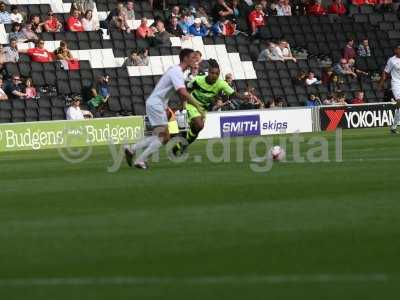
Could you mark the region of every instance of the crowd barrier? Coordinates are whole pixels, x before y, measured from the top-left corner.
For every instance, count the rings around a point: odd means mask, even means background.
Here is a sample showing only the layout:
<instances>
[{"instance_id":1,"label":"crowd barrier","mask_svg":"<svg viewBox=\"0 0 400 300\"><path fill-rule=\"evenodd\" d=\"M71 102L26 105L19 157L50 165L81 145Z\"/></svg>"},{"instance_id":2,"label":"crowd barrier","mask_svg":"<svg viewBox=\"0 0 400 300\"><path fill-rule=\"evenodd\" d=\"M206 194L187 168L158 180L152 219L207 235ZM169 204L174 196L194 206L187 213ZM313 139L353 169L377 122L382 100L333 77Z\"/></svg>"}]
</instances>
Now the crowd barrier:
<instances>
[{"instance_id":1,"label":"crowd barrier","mask_svg":"<svg viewBox=\"0 0 400 300\"><path fill-rule=\"evenodd\" d=\"M324 131L333 131L338 128L349 129L358 128L387 127L393 123L395 106L391 103L374 103L358 105L304 107L238 111L212 112L208 113L205 122L205 127L200 134L198 139L206 139L243 136L260 136L278 134L288 134L296 132L302 133ZM111 143L115 144L134 143L146 133L145 118L141 116L127 117L109 118L74 121L53 121L0 124L0 152L22 150L28 150L51 149L63 147L76 147L105 145Z\"/></svg>"}]
</instances>

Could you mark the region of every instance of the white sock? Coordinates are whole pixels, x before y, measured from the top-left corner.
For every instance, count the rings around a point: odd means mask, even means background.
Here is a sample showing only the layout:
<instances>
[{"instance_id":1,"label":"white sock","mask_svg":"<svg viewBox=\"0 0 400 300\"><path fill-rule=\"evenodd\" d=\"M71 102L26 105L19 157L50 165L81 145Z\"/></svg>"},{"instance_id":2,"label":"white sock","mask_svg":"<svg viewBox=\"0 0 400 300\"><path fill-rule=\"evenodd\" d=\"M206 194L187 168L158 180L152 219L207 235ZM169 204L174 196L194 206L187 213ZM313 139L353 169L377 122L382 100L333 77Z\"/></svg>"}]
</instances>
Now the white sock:
<instances>
[{"instance_id":1,"label":"white sock","mask_svg":"<svg viewBox=\"0 0 400 300\"><path fill-rule=\"evenodd\" d=\"M149 156L158 151L159 149L162 145L160 138L157 136L152 136L152 137L151 141L147 147L140 155L136 160L135 162L144 162L147 160Z\"/></svg>"},{"instance_id":2,"label":"white sock","mask_svg":"<svg viewBox=\"0 0 400 300\"><path fill-rule=\"evenodd\" d=\"M137 143L130 146L129 149L134 152L144 148L148 146L151 142L153 140L154 136L148 136L143 138Z\"/></svg>"},{"instance_id":3,"label":"white sock","mask_svg":"<svg viewBox=\"0 0 400 300\"><path fill-rule=\"evenodd\" d=\"M395 114L394 119L392 126L392 129L396 129L398 124L400 120L400 108L399 108L395 110Z\"/></svg>"}]
</instances>

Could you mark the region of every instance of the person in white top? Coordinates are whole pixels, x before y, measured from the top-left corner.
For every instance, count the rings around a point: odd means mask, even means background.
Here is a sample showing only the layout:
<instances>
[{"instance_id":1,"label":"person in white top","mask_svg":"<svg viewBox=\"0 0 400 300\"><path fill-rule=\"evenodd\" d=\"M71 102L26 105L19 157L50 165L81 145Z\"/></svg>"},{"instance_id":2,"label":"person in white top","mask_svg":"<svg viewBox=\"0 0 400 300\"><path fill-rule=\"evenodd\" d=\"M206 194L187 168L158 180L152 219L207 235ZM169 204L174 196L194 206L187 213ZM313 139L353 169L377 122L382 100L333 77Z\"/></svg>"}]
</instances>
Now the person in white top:
<instances>
[{"instance_id":1,"label":"person in white top","mask_svg":"<svg viewBox=\"0 0 400 300\"><path fill-rule=\"evenodd\" d=\"M96 21L93 16L93 11L91 10L87 10L85 13L84 17L81 20L83 28L86 31L94 31L99 30L99 26L98 26Z\"/></svg>"},{"instance_id":2,"label":"person in white top","mask_svg":"<svg viewBox=\"0 0 400 300\"><path fill-rule=\"evenodd\" d=\"M67 120L81 120L94 117L93 116L92 113L88 111L80 109L80 103L81 97L79 96L75 96L72 100L71 106L67 109L66 116Z\"/></svg>"},{"instance_id":3,"label":"person in white top","mask_svg":"<svg viewBox=\"0 0 400 300\"><path fill-rule=\"evenodd\" d=\"M319 78L316 78L314 72L310 71L308 74L308 75L305 81L306 85L317 85L322 83L317 79Z\"/></svg>"},{"instance_id":4,"label":"person in white top","mask_svg":"<svg viewBox=\"0 0 400 300\"><path fill-rule=\"evenodd\" d=\"M394 98L396 102L396 108L395 112L394 121L391 127L391 132L395 134L399 133L397 130L397 126L400 121L400 45L395 48L395 55L390 58L389 59L383 72L380 82L380 87L382 91L386 80L390 75L391 79L391 88Z\"/></svg>"},{"instance_id":5,"label":"person in white top","mask_svg":"<svg viewBox=\"0 0 400 300\"><path fill-rule=\"evenodd\" d=\"M289 0L280 0L276 8L277 14L277 16L292 16L291 5L290 7Z\"/></svg>"},{"instance_id":6,"label":"person in white top","mask_svg":"<svg viewBox=\"0 0 400 300\"><path fill-rule=\"evenodd\" d=\"M168 125L167 108L170 97L175 93L177 93L181 101L191 104L201 111L202 111L197 102L192 97L186 88L185 83L184 71L194 66L197 61L197 57L195 53L192 49L182 49L179 55L180 60L180 64L172 67L166 71L157 84L146 102L146 113L150 124L153 129L152 136L145 137L140 141L133 145L125 145L125 154L128 165L132 166L133 156L139 149L145 149L136 159L133 163L134 166L140 169L147 169L147 160L152 154L157 152L161 146L169 141L170 137L168 129Z\"/></svg>"}]
</instances>

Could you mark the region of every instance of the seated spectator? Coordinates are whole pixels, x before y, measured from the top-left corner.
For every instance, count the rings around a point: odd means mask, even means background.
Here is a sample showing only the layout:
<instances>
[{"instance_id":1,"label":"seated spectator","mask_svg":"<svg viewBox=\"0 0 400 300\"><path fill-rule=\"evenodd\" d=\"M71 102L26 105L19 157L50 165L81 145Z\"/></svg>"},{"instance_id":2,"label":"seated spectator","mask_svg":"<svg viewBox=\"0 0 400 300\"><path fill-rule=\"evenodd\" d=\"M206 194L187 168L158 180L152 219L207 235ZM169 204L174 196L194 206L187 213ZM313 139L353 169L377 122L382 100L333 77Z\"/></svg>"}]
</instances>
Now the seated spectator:
<instances>
[{"instance_id":1,"label":"seated spectator","mask_svg":"<svg viewBox=\"0 0 400 300\"><path fill-rule=\"evenodd\" d=\"M230 110L231 108L231 104L230 100L228 100L224 102L221 98L217 98L211 110L214 111L223 111Z\"/></svg>"},{"instance_id":2,"label":"seated spectator","mask_svg":"<svg viewBox=\"0 0 400 300\"><path fill-rule=\"evenodd\" d=\"M285 61L287 60L291 60L292 61L297 62L297 60L293 55L291 51L290 46L286 41L282 40L281 40L278 46L279 47L275 47L276 54Z\"/></svg>"},{"instance_id":3,"label":"seated spectator","mask_svg":"<svg viewBox=\"0 0 400 300\"><path fill-rule=\"evenodd\" d=\"M84 15L84 16L81 21L84 31L96 31L100 29L97 22L96 21L93 17L93 13L92 10L87 10Z\"/></svg>"},{"instance_id":4,"label":"seated spectator","mask_svg":"<svg viewBox=\"0 0 400 300\"><path fill-rule=\"evenodd\" d=\"M179 25L178 22L178 18L176 17L172 17L168 25L167 31L174 36L178 37L182 37L185 35L182 29Z\"/></svg>"},{"instance_id":5,"label":"seated spectator","mask_svg":"<svg viewBox=\"0 0 400 300\"><path fill-rule=\"evenodd\" d=\"M134 2L130 0L126 2L126 19L129 20L135 20L135 19Z\"/></svg>"},{"instance_id":6,"label":"seated spectator","mask_svg":"<svg viewBox=\"0 0 400 300\"><path fill-rule=\"evenodd\" d=\"M195 51L194 53L195 57L194 59L196 62L197 67L198 65L198 74L203 75L204 75L208 72L209 66L209 61L207 60L203 60L202 57L202 53L199 51Z\"/></svg>"},{"instance_id":7,"label":"seated spectator","mask_svg":"<svg viewBox=\"0 0 400 300\"><path fill-rule=\"evenodd\" d=\"M360 45L358 47L358 55L362 57L370 57L371 55L371 50L370 48L368 39L364 39Z\"/></svg>"},{"instance_id":8,"label":"seated spectator","mask_svg":"<svg viewBox=\"0 0 400 300\"><path fill-rule=\"evenodd\" d=\"M6 93L4 92L3 87L3 78L4 77L0 76L0 101L8 100L8 97Z\"/></svg>"},{"instance_id":9,"label":"seated spectator","mask_svg":"<svg viewBox=\"0 0 400 300\"><path fill-rule=\"evenodd\" d=\"M336 100L334 94L329 94L326 99L323 100L323 105L334 105L336 104Z\"/></svg>"},{"instance_id":10,"label":"seated spectator","mask_svg":"<svg viewBox=\"0 0 400 300\"><path fill-rule=\"evenodd\" d=\"M185 35L189 34L189 30L190 26L192 26L194 22L194 18L193 20L192 17L190 13L187 14L183 15L182 14L181 20L179 22L179 26L180 26L182 30Z\"/></svg>"},{"instance_id":11,"label":"seated spectator","mask_svg":"<svg viewBox=\"0 0 400 300\"><path fill-rule=\"evenodd\" d=\"M74 0L71 6L71 13L73 9L74 10L78 10L80 14L81 15L83 16L87 10L94 10L94 1L92 0Z\"/></svg>"},{"instance_id":12,"label":"seated spectator","mask_svg":"<svg viewBox=\"0 0 400 300\"><path fill-rule=\"evenodd\" d=\"M315 16L322 16L327 14L327 12L323 5L321 4L322 2L322 0L316 0L310 5L309 5L307 9L308 15Z\"/></svg>"},{"instance_id":13,"label":"seated spectator","mask_svg":"<svg viewBox=\"0 0 400 300\"><path fill-rule=\"evenodd\" d=\"M80 105L81 97L77 95L72 98L72 102L70 106L68 108L66 112L66 119L69 120L81 120L86 119L93 118L93 116L91 112L86 110L82 110L80 109Z\"/></svg>"},{"instance_id":14,"label":"seated spectator","mask_svg":"<svg viewBox=\"0 0 400 300\"><path fill-rule=\"evenodd\" d=\"M265 49L259 54L258 61L284 61L283 57L279 56L276 49L278 47L275 43L271 42L270 42L268 43L267 44L267 48Z\"/></svg>"},{"instance_id":15,"label":"seated spectator","mask_svg":"<svg viewBox=\"0 0 400 300\"><path fill-rule=\"evenodd\" d=\"M159 19L156 23L154 36L153 40L153 44L156 46L163 47L170 47L171 45L171 43L170 38L174 36L173 35L167 32L165 29L164 23L160 20Z\"/></svg>"},{"instance_id":16,"label":"seated spectator","mask_svg":"<svg viewBox=\"0 0 400 300\"><path fill-rule=\"evenodd\" d=\"M330 7L329 8L329 13L341 16L346 14L347 10L342 1L343 0L332 0L332 3Z\"/></svg>"},{"instance_id":17,"label":"seated spectator","mask_svg":"<svg viewBox=\"0 0 400 300\"><path fill-rule=\"evenodd\" d=\"M343 58L345 58L347 60L351 59L355 59L357 54L354 48L354 40L351 39L350 41L349 39L344 49L343 50Z\"/></svg>"},{"instance_id":18,"label":"seated spectator","mask_svg":"<svg viewBox=\"0 0 400 300\"><path fill-rule=\"evenodd\" d=\"M343 82L338 75L333 73L330 79L328 87L328 90L332 93L342 92L341 86L343 83Z\"/></svg>"},{"instance_id":19,"label":"seated spectator","mask_svg":"<svg viewBox=\"0 0 400 300\"><path fill-rule=\"evenodd\" d=\"M356 96L351 102L351 104L363 104L365 103L364 96L364 92L362 91L358 91L356 92Z\"/></svg>"},{"instance_id":20,"label":"seated spectator","mask_svg":"<svg viewBox=\"0 0 400 300\"><path fill-rule=\"evenodd\" d=\"M42 33L43 31L43 26L44 24L45 23L41 22L40 16L36 15L34 15L30 17L30 21L32 25L32 30L36 33Z\"/></svg>"},{"instance_id":21,"label":"seated spectator","mask_svg":"<svg viewBox=\"0 0 400 300\"><path fill-rule=\"evenodd\" d=\"M341 76L345 75L349 75L355 78L357 75L351 68L348 63L348 61L344 58L342 58L339 63L335 64L333 69L336 74Z\"/></svg>"},{"instance_id":22,"label":"seated spectator","mask_svg":"<svg viewBox=\"0 0 400 300\"><path fill-rule=\"evenodd\" d=\"M336 105L340 105L345 106L349 103L346 102L346 98L344 94L345 93L340 92L336 94Z\"/></svg>"},{"instance_id":23,"label":"seated spectator","mask_svg":"<svg viewBox=\"0 0 400 300\"><path fill-rule=\"evenodd\" d=\"M262 6L260 5L256 5L255 10L254 10L250 13L248 17L251 29L251 33L253 36L259 33L260 28L264 27L265 25L265 19L264 21L265 16L264 12L262 10Z\"/></svg>"},{"instance_id":24,"label":"seated spectator","mask_svg":"<svg viewBox=\"0 0 400 300\"><path fill-rule=\"evenodd\" d=\"M113 17L111 21L109 26L110 30L116 30L129 33L131 32L131 30L127 22L125 13L121 10L120 9L117 16Z\"/></svg>"},{"instance_id":25,"label":"seated spectator","mask_svg":"<svg viewBox=\"0 0 400 300\"><path fill-rule=\"evenodd\" d=\"M68 48L67 42L65 41L61 41L60 43L60 47L57 48L54 52L55 55L57 60L73 60L74 58L71 52Z\"/></svg>"},{"instance_id":26,"label":"seated spectator","mask_svg":"<svg viewBox=\"0 0 400 300\"><path fill-rule=\"evenodd\" d=\"M304 86L306 80L309 74L306 72L302 70L298 72L295 78L293 78L294 85L295 84L299 86Z\"/></svg>"},{"instance_id":27,"label":"seated spectator","mask_svg":"<svg viewBox=\"0 0 400 300\"><path fill-rule=\"evenodd\" d=\"M91 111L97 112L102 110L110 95L110 85L109 87L110 77L108 76L99 76L96 83L93 84L91 88L91 97L92 97L88 102L88 106Z\"/></svg>"},{"instance_id":28,"label":"seated spectator","mask_svg":"<svg viewBox=\"0 0 400 300\"><path fill-rule=\"evenodd\" d=\"M3 48L4 62L5 63L17 63L19 60L19 55L18 44L16 39L10 39L10 43L9 46Z\"/></svg>"},{"instance_id":29,"label":"seated spectator","mask_svg":"<svg viewBox=\"0 0 400 300\"><path fill-rule=\"evenodd\" d=\"M6 10L6 6L4 2L1 1L0 4L0 24L10 24L14 21L12 21L10 13Z\"/></svg>"},{"instance_id":30,"label":"seated spectator","mask_svg":"<svg viewBox=\"0 0 400 300\"><path fill-rule=\"evenodd\" d=\"M145 17L141 19L141 23L139 27L137 28L136 33L137 38L141 38L144 39L149 38L153 38L154 36L154 30L148 26L148 21Z\"/></svg>"},{"instance_id":31,"label":"seated spectator","mask_svg":"<svg viewBox=\"0 0 400 300\"><path fill-rule=\"evenodd\" d=\"M236 25L233 21L229 20L226 20L222 21L218 21L211 27L213 35L218 36L232 36L236 34L237 33L236 29Z\"/></svg>"},{"instance_id":32,"label":"seated spectator","mask_svg":"<svg viewBox=\"0 0 400 300\"><path fill-rule=\"evenodd\" d=\"M232 17L232 19L238 19L241 15L241 10L239 0L232 0L229 5L229 6L233 12Z\"/></svg>"},{"instance_id":33,"label":"seated spectator","mask_svg":"<svg viewBox=\"0 0 400 300\"><path fill-rule=\"evenodd\" d=\"M180 7L177 5L176 5L172 7L170 15L170 18L175 17L178 19L180 19L182 14L181 13Z\"/></svg>"},{"instance_id":34,"label":"seated spectator","mask_svg":"<svg viewBox=\"0 0 400 300\"><path fill-rule=\"evenodd\" d=\"M18 7L16 5L12 5L10 11L11 9L11 13L10 15L12 22L20 23L21 24L23 23L24 19L22 15L19 11Z\"/></svg>"},{"instance_id":35,"label":"seated spectator","mask_svg":"<svg viewBox=\"0 0 400 300\"><path fill-rule=\"evenodd\" d=\"M135 49L127 58L124 63L124 66L146 66L149 64L148 49L146 49L142 52L138 51L140 50Z\"/></svg>"},{"instance_id":36,"label":"seated spectator","mask_svg":"<svg viewBox=\"0 0 400 300\"><path fill-rule=\"evenodd\" d=\"M17 74L13 74L10 80L7 80L4 86L4 91L8 97L9 98L24 98L26 97L20 76Z\"/></svg>"},{"instance_id":37,"label":"seated spectator","mask_svg":"<svg viewBox=\"0 0 400 300\"><path fill-rule=\"evenodd\" d=\"M317 78L315 76L314 72L310 71L308 74L307 78L305 80L305 84L309 86L312 85L317 85L321 84L321 81Z\"/></svg>"},{"instance_id":38,"label":"seated spectator","mask_svg":"<svg viewBox=\"0 0 400 300\"><path fill-rule=\"evenodd\" d=\"M9 34L9 39L16 39L18 43L19 42L23 42L27 41L26 37L25 36L21 31L21 24L16 22L15 21L12 25L11 31Z\"/></svg>"},{"instance_id":39,"label":"seated spectator","mask_svg":"<svg viewBox=\"0 0 400 300\"><path fill-rule=\"evenodd\" d=\"M40 39L36 43L34 48L31 48L27 50L19 50L19 52L24 53L26 53L30 58L32 62L38 62L43 63L50 62L54 60L54 54L50 52L44 48L44 41Z\"/></svg>"},{"instance_id":40,"label":"seated spectator","mask_svg":"<svg viewBox=\"0 0 400 300\"><path fill-rule=\"evenodd\" d=\"M32 26L33 26L32 23L29 22L28 21L24 27L21 31L24 35L27 40L30 41L34 42L38 40L39 38L37 34L33 31Z\"/></svg>"},{"instance_id":41,"label":"seated spectator","mask_svg":"<svg viewBox=\"0 0 400 300\"><path fill-rule=\"evenodd\" d=\"M54 14L53 11L49 10L47 14L47 18L45 21L43 26L45 31L48 32L60 32L63 27L61 23Z\"/></svg>"},{"instance_id":42,"label":"seated spectator","mask_svg":"<svg viewBox=\"0 0 400 300\"><path fill-rule=\"evenodd\" d=\"M353 59L349 59L348 62L349 68L356 74L358 75L356 76L363 76L361 75L368 76L369 74L369 73L364 71L357 68L356 68L355 64L355 60Z\"/></svg>"},{"instance_id":43,"label":"seated spectator","mask_svg":"<svg viewBox=\"0 0 400 300\"><path fill-rule=\"evenodd\" d=\"M289 4L289 0L279 0L278 4L276 8L277 16L292 16L291 6Z\"/></svg>"},{"instance_id":44,"label":"seated spectator","mask_svg":"<svg viewBox=\"0 0 400 300\"><path fill-rule=\"evenodd\" d=\"M119 2L116 7L112 10L111 10L106 19L106 23L109 24L114 17L119 16L117 15L121 12L125 13L126 9L123 3L124 2Z\"/></svg>"},{"instance_id":45,"label":"seated spectator","mask_svg":"<svg viewBox=\"0 0 400 300\"><path fill-rule=\"evenodd\" d=\"M31 78L27 78L25 81L25 90L26 98L29 99L34 99L38 98L38 95L36 89L33 85L33 82Z\"/></svg>"},{"instance_id":46,"label":"seated spectator","mask_svg":"<svg viewBox=\"0 0 400 300\"><path fill-rule=\"evenodd\" d=\"M207 13L205 8L204 7L200 5L197 10L196 15L196 17L201 19L202 23L208 28L212 27L211 26L211 23L210 18Z\"/></svg>"},{"instance_id":47,"label":"seated spectator","mask_svg":"<svg viewBox=\"0 0 400 300\"><path fill-rule=\"evenodd\" d=\"M313 94L310 94L307 101L306 106L311 107L313 107L321 105L321 101L320 98Z\"/></svg>"},{"instance_id":48,"label":"seated spectator","mask_svg":"<svg viewBox=\"0 0 400 300\"><path fill-rule=\"evenodd\" d=\"M329 85L331 78L331 77L333 73L332 67L325 67L322 72L321 79L321 83L325 85Z\"/></svg>"},{"instance_id":49,"label":"seated spectator","mask_svg":"<svg viewBox=\"0 0 400 300\"><path fill-rule=\"evenodd\" d=\"M212 9L212 11L211 15L214 21L215 22L219 20L223 17L224 18L228 18L232 16L233 16L233 10L226 4L225 0L217 0L217 2Z\"/></svg>"},{"instance_id":50,"label":"seated spectator","mask_svg":"<svg viewBox=\"0 0 400 300\"><path fill-rule=\"evenodd\" d=\"M250 108L254 108L259 109L264 108L264 102L256 95L256 91L255 88L249 85L247 85L245 90L244 95L248 98L247 103L244 104L245 107Z\"/></svg>"},{"instance_id":51,"label":"seated spectator","mask_svg":"<svg viewBox=\"0 0 400 300\"><path fill-rule=\"evenodd\" d=\"M208 35L209 33L208 29L203 25L201 20L200 18L196 18L194 23L193 25L189 27L189 34L196 36L204 37Z\"/></svg>"},{"instance_id":52,"label":"seated spectator","mask_svg":"<svg viewBox=\"0 0 400 300\"><path fill-rule=\"evenodd\" d=\"M84 30L82 23L80 19L80 11L76 9L73 9L71 12L70 16L67 18L66 22L67 26L67 30L75 32L83 32Z\"/></svg>"}]
</instances>

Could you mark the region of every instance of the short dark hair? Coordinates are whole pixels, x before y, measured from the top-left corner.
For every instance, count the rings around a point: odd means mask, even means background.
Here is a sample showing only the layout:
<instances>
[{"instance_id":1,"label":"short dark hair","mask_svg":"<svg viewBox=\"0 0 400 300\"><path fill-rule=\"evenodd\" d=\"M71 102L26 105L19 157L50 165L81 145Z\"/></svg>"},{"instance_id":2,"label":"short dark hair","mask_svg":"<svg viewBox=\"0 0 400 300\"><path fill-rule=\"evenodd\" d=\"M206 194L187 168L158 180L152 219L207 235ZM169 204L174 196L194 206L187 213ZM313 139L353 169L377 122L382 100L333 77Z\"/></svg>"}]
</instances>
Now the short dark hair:
<instances>
[{"instance_id":1,"label":"short dark hair","mask_svg":"<svg viewBox=\"0 0 400 300\"><path fill-rule=\"evenodd\" d=\"M185 58L191 55L194 51L193 49L185 48L180 51L179 56L180 62L183 62Z\"/></svg>"}]
</instances>

